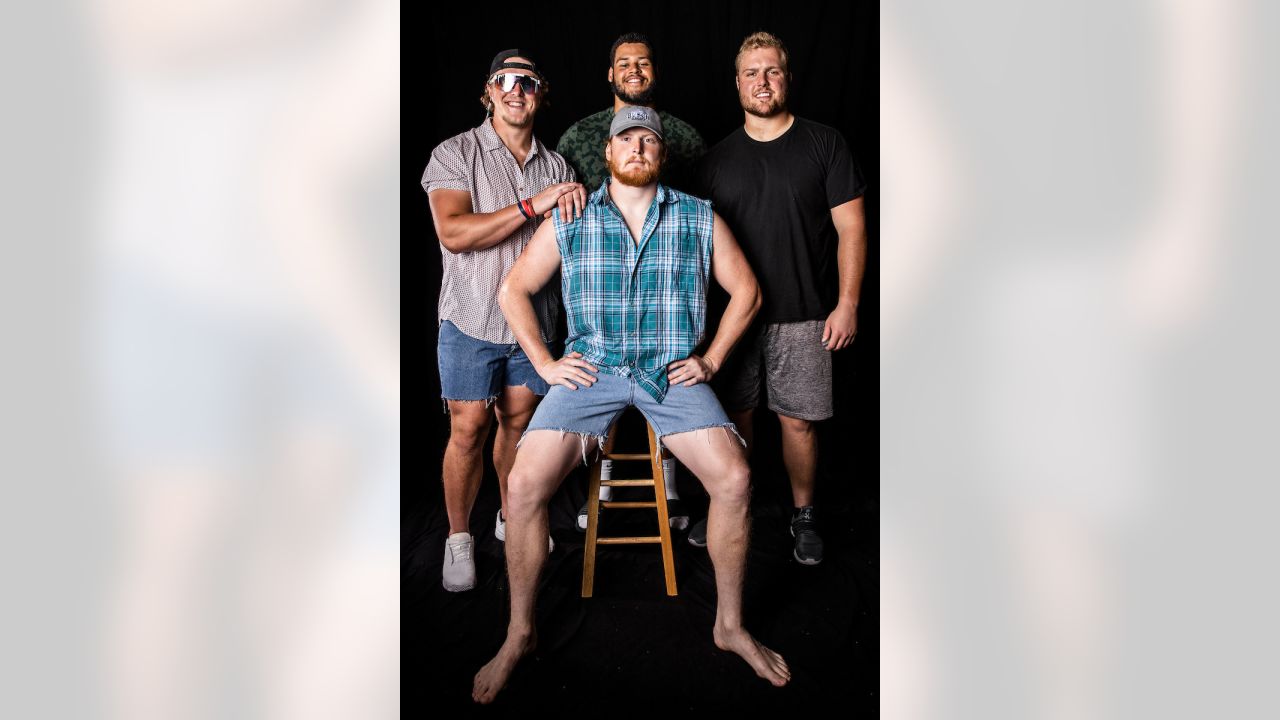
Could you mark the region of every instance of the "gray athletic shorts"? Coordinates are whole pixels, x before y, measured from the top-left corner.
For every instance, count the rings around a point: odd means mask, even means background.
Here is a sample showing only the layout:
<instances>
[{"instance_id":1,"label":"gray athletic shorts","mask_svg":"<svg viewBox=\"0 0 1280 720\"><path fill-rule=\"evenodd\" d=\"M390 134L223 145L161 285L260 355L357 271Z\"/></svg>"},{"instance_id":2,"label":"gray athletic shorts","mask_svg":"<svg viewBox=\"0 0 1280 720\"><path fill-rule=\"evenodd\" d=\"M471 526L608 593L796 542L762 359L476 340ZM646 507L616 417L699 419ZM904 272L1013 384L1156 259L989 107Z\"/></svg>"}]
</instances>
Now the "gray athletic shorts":
<instances>
[{"instance_id":1,"label":"gray athletic shorts","mask_svg":"<svg viewBox=\"0 0 1280 720\"><path fill-rule=\"evenodd\" d=\"M761 382L766 388L769 409L781 415L811 421L824 420L833 416L831 352L821 344L825 320L767 324L754 328L742 340L723 367L711 381L726 411L732 413L758 407Z\"/></svg>"}]
</instances>

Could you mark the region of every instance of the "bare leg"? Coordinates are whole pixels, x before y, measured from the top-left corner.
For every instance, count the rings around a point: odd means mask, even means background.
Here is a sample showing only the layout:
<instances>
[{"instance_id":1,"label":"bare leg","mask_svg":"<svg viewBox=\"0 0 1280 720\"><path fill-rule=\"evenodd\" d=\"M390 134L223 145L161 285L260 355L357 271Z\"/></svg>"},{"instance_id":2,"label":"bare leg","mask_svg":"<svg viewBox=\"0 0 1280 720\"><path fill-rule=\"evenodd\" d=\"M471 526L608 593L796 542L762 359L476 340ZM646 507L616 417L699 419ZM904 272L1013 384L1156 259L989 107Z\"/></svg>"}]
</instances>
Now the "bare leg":
<instances>
[{"instance_id":1,"label":"bare leg","mask_svg":"<svg viewBox=\"0 0 1280 720\"><path fill-rule=\"evenodd\" d=\"M491 413L484 401L451 401L449 403L451 434L444 456L443 477L445 501L450 527L450 534L469 531L469 517L477 495L483 474L482 452L489 428Z\"/></svg>"},{"instance_id":2,"label":"bare leg","mask_svg":"<svg viewBox=\"0 0 1280 720\"><path fill-rule=\"evenodd\" d=\"M795 507L805 507L813 504L817 458L817 439L813 422L778 414L781 427L783 458L790 479Z\"/></svg>"},{"instance_id":3,"label":"bare leg","mask_svg":"<svg viewBox=\"0 0 1280 720\"><path fill-rule=\"evenodd\" d=\"M720 648L737 654L747 661L760 677L779 687L790 680L790 670L781 655L765 647L744 629L742 617L742 595L749 530L750 473L741 444L727 428L708 428L663 437L663 442L672 452L702 483L711 497L707 529L708 551L714 566L717 590L717 612L714 630L714 642Z\"/></svg>"},{"instance_id":4,"label":"bare leg","mask_svg":"<svg viewBox=\"0 0 1280 720\"><path fill-rule=\"evenodd\" d=\"M582 441L578 435L550 430L539 430L528 433L518 451L510 473L506 514L506 552L511 600L511 610L507 637L495 657L479 670L473 682L473 701L488 704L506 684L518 661L536 646L534 611L538 578L547 557L547 504L562 480L582 456ZM588 451L593 449L595 440L588 440Z\"/></svg>"},{"instance_id":5,"label":"bare leg","mask_svg":"<svg viewBox=\"0 0 1280 720\"><path fill-rule=\"evenodd\" d=\"M522 386L510 386L500 395L495 404L498 427L493 450L493 461L499 481L502 507L504 512L507 506L507 493L508 479L516 454L516 445L527 427L539 400L538 396L529 388Z\"/></svg>"}]
</instances>

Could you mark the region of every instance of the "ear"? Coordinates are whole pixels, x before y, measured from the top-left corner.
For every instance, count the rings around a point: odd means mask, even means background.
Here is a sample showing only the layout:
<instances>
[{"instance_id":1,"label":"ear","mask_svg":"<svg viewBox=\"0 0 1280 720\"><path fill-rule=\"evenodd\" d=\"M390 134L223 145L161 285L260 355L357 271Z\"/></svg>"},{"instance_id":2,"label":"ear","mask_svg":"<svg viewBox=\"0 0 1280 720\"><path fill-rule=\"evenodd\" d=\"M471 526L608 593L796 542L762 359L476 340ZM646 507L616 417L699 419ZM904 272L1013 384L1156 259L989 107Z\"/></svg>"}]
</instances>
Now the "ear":
<instances>
[{"instance_id":1,"label":"ear","mask_svg":"<svg viewBox=\"0 0 1280 720\"><path fill-rule=\"evenodd\" d=\"M610 84L612 84L614 80L614 73L612 67L610 67L607 72L607 79Z\"/></svg>"},{"instance_id":2,"label":"ear","mask_svg":"<svg viewBox=\"0 0 1280 720\"><path fill-rule=\"evenodd\" d=\"M606 140L605 149L605 156L606 162L611 161L611 138Z\"/></svg>"}]
</instances>

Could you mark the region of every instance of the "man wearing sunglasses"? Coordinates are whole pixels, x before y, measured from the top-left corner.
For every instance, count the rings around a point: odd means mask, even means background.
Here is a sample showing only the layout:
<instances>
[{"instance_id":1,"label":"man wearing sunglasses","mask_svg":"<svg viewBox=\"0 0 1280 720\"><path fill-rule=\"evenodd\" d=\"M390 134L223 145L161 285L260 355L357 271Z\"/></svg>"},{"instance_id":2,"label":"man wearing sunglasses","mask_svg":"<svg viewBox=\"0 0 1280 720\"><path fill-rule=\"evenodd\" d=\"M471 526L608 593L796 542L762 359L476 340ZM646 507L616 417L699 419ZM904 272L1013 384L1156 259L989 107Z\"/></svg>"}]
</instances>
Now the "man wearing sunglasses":
<instances>
[{"instance_id":1,"label":"man wearing sunglasses","mask_svg":"<svg viewBox=\"0 0 1280 720\"><path fill-rule=\"evenodd\" d=\"M448 139L435 148L422 179L441 246L443 274L438 310L439 321L438 358L442 393L450 418L451 433L443 464L443 484L449 524L442 575L444 589L457 592L474 588L476 576L469 520L483 474L483 450L494 414L498 424L493 456L504 508L507 500L507 478L515 453L515 446L547 386L521 351L496 302L497 289L547 213L558 207L561 213L581 212L587 196L566 161L535 138L532 129L539 105L547 95L546 80L528 54L514 49L497 53L491 64L481 100L489 115L478 127ZM558 293L554 287L532 300L542 339L551 340L559 310ZM494 536L505 539L503 509L498 510Z\"/></svg>"},{"instance_id":2,"label":"man wearing sunglasses","mask_svg":"<svg viewBox=\"0 0 1280 720\"><path fill-rule=\"evenodd\" d=\"M699 478L711 496L709 550L715 573L717 605L713 636L716 647L740 655L760 677L780 688L791 679L786 661L750 635L743 625L742 592L749 531L750 474L740 438L706 383L729 354L759 308L760 298L754 275L724 222L712 210L710 203L657 183L664 158L662 125L654 109L624 106L615 114L605 152L612 178L592 194L580 219L543 224L507 278L498 296L504 314L540 376L551 386L522 439L510 476L507 556L511 606L507 637L495 657L475 675L472 699L482 703L493 701L517 664L536 644L534 613L538 577L546 561L547 504L566 475L604 440L614 420L629 406L638 407L664 445ZM534 299L559 271L562 275L569 336L563 357L553 357L539 331ZM714 336L701 355L695 352L704 339L707 291L713 277L730 298Z\"/></svg>"},{"instance_id":3,"label":"man wearing sunglasses","mask_svg":"<svg viewBox=\"0 0 1280 720\"><path fill-rule=\"evenodd\" d=\"M790 481L794 506L791 521L794 559L807 566L821 563L824 553L814 508L817 444L814 424L833 415L831 353L849 346L856 334L858 301L865 263L866 241L863 200L866 183L839 131L792 115L787 106L790 78L787 50L778 38L762 32L746 37L735 60L736 82L745 123L710 150L700 166L699 185L742 241L743 251L758 275L765 300L755 328L745 337L742 349L717 377L716 389L727 411L750 443L754 410L764 384L770 410L777 415L781 428L783 459ZM708 540L705 520L690 527L689 543L702 548Z\"/></svg>"},{"instance_id":4,"label":"man wearing sunglasses","mask_svg":"<svg viewBox=\"0 0 1280 720\"><path fill-rule=\"evenodd\" d=\"M638 33L625 33L615 40L610 51L610 66L606 76L615 98L611 107L580 120L565 131L557 146L557 151L565 157L589 192L595 192L610 174L603 155L605 144L610 135L610 126L618 109L624 106L640 106L653 108L657 87L657 72L652 47L646 36ZM706 150L703 138L692 126L667 112L658 111L664 130L664 145L666 156L661 178L664 185L689 192L693 167ZM688 526L689 517L676 488L675 464L665 458L663 465L672 529L683 530ZM579 531L586 531L588 507L585 501L578 510L576 526ZM607 501L612 498L612 488L603 487L600 500Z\"/></svg>"}]
</instances>

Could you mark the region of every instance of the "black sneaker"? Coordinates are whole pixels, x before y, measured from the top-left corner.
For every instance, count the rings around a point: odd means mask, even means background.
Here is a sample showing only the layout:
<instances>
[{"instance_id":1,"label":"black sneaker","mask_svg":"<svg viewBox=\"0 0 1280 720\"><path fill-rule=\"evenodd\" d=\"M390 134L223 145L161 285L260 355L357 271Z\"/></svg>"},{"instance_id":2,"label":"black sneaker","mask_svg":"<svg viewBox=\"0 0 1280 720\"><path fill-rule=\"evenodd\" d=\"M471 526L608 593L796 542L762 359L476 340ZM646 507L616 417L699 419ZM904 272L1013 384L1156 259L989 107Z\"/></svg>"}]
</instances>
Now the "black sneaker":
<instances>
[{"instance_id":1,"label":"black sneaker","mask_svg":"<svg viewBox=\"0 0 1280 720\"><path fill-rule=\"evenodd\" d=\"M589 517L588 518L589 510L588 501L584 501L578 512L576 520L575 527L579 532L585 532L587 528Z\"/></svg>"},{"instance_id":2,"label":"black sneaker","mask_svg":"<svg viewBox=\"0 0 1280 720\"><path fill-rule=\"evenodd\" d=\"M823 543L817 532L817 525L815 513L813 506L797 508L791 522L791 533L795 539L793 557L800 563L806 565L817 565L823 560Z\"/></svg>"},{"instance_id":3,"label":"black sneaker","mask_svg":"<svg viewBox=\"0 0 1280 720\"><path fill-rule=\"evenodd\" d=\"M690 527L687 540L690 545L701 548L705 548L707 544L706 531L707 533L707 522L706 518L702 518Z\"/></svg>"},{"instance_id":4,"label":"black sneaker","mask_svg":"<svg viewBox=\"0 0 1280 720\"><path fill-rule=\"evenodd\" d=\"M682 531L689 527L689 515L682 501L678 498L671 498L667 500L668 509L669 525L672 530Z\"/></svg>"}]
</instances>

